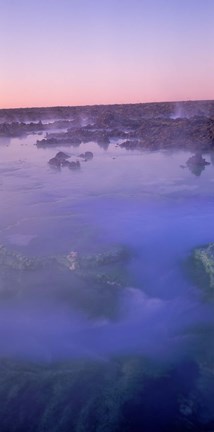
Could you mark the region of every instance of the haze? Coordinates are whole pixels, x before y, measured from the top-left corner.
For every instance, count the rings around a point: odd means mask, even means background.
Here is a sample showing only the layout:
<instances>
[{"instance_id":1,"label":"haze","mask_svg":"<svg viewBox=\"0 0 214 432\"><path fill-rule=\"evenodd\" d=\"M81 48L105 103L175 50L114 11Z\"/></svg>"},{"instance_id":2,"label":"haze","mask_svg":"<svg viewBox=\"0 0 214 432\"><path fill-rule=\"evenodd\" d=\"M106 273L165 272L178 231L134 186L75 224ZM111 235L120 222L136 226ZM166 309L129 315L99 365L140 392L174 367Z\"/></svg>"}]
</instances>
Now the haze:
<instances>
[{"instance_id":1,"label":"haze","mask_svg":"<svg viewBox=\"0 0 214 432\"><path fill-rule=\"evenodd\" d=\"M170 2L166 0L62 0L58 1L0 0L0 30L1 40L0 53L1 59L0 82L0 108L12 107L128 103L169 100L214 99L213 77L214 71L214 60L213 51L214 29L213 24L214 4L213 0L174 0Z\"/></svg>"}]
</instances>

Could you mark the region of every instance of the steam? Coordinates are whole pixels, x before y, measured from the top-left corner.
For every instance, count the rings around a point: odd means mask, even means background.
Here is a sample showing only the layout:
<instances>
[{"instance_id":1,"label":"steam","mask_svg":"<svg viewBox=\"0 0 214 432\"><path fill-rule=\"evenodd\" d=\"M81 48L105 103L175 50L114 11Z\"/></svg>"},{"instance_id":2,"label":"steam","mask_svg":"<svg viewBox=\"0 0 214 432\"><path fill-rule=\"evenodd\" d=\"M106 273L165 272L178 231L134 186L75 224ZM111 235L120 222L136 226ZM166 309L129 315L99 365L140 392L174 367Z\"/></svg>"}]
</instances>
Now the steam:
<instances>
[{"instance_id":1,"label":"steam","mask_svg":"<svg viewBox=\"0 0 214 432\"><path fill-rule=\"evenodd\" d=\"M176 103L175 106L175 110L173 114L171 115L171 119L175 119L173 120L180 118L190 118L190 115L185 112L185 110L182 104L183 103Z\"/></svg>"},{"instance_id":2,"label":"steam","mask_svg":"<svg viewBox=\"0 0 214 432\"><path fill-rule=\"evenodd\" d=\"M197 104L193 102L176 102L174 107L174 111L171 115L170 118L174 120L181 118L191 119L191 118L196 116L209 117L210 114L208 106L204 103L197 102Z\"/></svg>"},{"instance_id":3,"label":"steam","mask_svg":"<svg viewBox=\"0 0 214 432\"><path fill-rule=\"evenodd\" d=\"M121 319L115 322L104 320L92 321L68 307L55 304L45 304L35 300L29 300L24 303L11 301L1 305L0 312L0 336L1 340L0 355L22 358L29 358L47 361L59 359L78 357L90 357L96 359L108 360L112 355L123 354L141 354L152 357L157 357L168 360L178 355L182 355L182 346L185 353L192 334L187 331L195 325L213 322L212 316L207 307L181 299L177 299L165 301L158 298L149 298L140 289L127 288L121 301Z\"/></svg>"}]
</instances>

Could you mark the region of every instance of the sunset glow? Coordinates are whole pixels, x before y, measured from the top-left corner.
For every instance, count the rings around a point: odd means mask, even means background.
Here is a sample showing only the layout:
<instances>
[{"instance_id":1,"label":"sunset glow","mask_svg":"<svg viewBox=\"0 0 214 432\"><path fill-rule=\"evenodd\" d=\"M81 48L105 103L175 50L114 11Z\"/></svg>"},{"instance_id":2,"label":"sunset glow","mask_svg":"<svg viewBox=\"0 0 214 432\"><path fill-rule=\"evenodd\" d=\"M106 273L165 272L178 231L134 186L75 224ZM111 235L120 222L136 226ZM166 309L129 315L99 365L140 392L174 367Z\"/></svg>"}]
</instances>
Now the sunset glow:
<instances>
[{"instance_id":1,"label":"sunset glow","mask_svg":"<svg viewBox=\"0 0 214 432\"><path fill-rule=\"evenodd\" d=\"M128 103L173 100L214 99L214 61L213 50L214 30L213 24L214 4L213 0L174 0L170 2L166 0L63 0L57 1L49 0L43 1L21 0L17 1L7 0L0 0L1 11L0 22L1 45L0 50L1 60L0 83L0 108L15 107Z\"/></svg>"}]
</instances>

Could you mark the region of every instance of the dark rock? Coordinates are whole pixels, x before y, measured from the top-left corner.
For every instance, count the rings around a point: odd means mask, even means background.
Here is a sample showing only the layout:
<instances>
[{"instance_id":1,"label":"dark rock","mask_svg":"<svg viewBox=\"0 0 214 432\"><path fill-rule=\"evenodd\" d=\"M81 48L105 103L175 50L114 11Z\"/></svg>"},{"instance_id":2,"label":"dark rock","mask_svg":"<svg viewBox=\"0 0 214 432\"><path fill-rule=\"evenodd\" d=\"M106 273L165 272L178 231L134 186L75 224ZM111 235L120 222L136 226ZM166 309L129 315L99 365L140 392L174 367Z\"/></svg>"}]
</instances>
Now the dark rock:
<instances>
[{"instance_id":1,"label":"dark rock","mask_svg":"<svg viewBox=\"0 0 214 432\"><path fill-rule=\"evenodd\" d=\"M97 142L99 145L103 146L107 146L110 142L108 132L105 130L88 128L89 127L82 127L80 128L74 129L72 128L68 129L67 134L68 137L71 137L76 140L80 140L82 142L87 143L93 141Z\"/></svg>"},{"instance_id":2,"label":"dark rock","mask_svg":"<svg viewBox=\"0 0 214 432\"><path fill-rule=\"evenodd\" d=\"M59 168L61 167L61 163L62 163L60 159L55 157L53 158L51 158L48 162L50 165L54 167Z\"/></svg>"},{"instance_id":3,"label":"dark rock","mask_svg":"<svg viewBox=\"0 0 214 432\"><path fill-rule=\"evenodd\" d=\"M208 162L203 158L201 153L196 153L196 154L192 156L188 159L187 164L189 166L195 165L202 166L210 165L210 163Z\"/></svg>"},{"instance_id":4,"label":"dark rock","mask_svg":"<svg viewBox=\"0 0 214 432\"><path fill-rule=\"evenodd\" d=\"M123 148L139 148L152 150L167 149L187 149L191 151L214 151L214 101L191 101L175 103L154 103L98 106L72 107L34 108L22 109L0 110L0 136L14 137L26 135L30 133L37 133L55 128L66 128L68 132L54 133L48 134L46 138L37 142L38 147L66 145L78 146L82 142L96 141L102 148L107 148L111 139L120 138L131 142ZM83 126L83 120L87 126Z\"/></svg>"},{"instance_id":5,"label":"dark rock","mask_svg":"<svg viewBox=\"0 0 214 432\"><path fill-rule=\"evenodd\" d=\"M123 142L120 145L121 148L124 148L130 150L135 149L140 147L140 141L138 140L127 140Z\"/></svg>"},{"instance_id":6,"label":"dark rock","mask_svg":"<svg viewBox=\"0 0 214 432\"><path fill-rule=\"evenodd\" d=\"M60 151L56 154L55 158L57 158L61 160L65 160L69 158L70 156L65 153L61 151Z\"/></svg>"},{"instance_id":7,"label":"dark rock","mask_svg":"<svg viewBox=\"0 0 214 432\"><path fill-rule=\"evenodd\" d=\"M68 129L67 134L67 136L74 140L80 140L80 142L82 142L86 143L92 141L93 141L94 133L94 131L90 128L88 129L87 127L83 127L81 128L72 128Z\"/></svg>"},{"instance_id":8,"label":"dark rock","mask_svg":"<svg viewBox=\"0 0 214 432\"><path fill-rule=\"evenodd\" d=\"M122 130L121 130L117 128L113 129L109 131L109 136L113 138L126 138L127 134L127 133Z\"/></svg>"},{"instance_id":9,"label":"dark rock","mask_svg":"<svg viewBox=\"0 0 214 432\"><path fill-rule=\"evenodd\" d=\"M53 166L57 168L60 168L63 164L70 156L65 153L61 151L57 153L54 158L51 158L48 163Z\"/></svg>"},{"instance_id":10,"label":"dark rock","mask_svg":"<svg viewBox=\"0 0 214 432\"><path fill-rule=\"evenodd\" d=\"M100 131L95 134L94 139L100 146L105 148L106 147L107 147L110 142L108 134L106 131Z\"/></svg>"},{"instance_id":11,"label":"dark rock","mask_svg":"<svg viewBox=\"0 0 214 432\"><path fill-rule=\"evenodd\" d=\"M197 286L203 290L204 294L208 296L207 298L214 295L214 243L210 243L208 244L194 249L191 254L188 258L186 264L186 269L193 282L195 282Z\"/></svg>"},{"instance_id":12,"label":"dark rock","mask_svg":"<svg viewBox=\"0 0 214 432\"><path fill-rule=\"evenodd\" d=\"M4 123L0 124L0 136L17 137L19 137L34 133L36 133L40 132L44 130L44 127L41 121L34 123L33 122L29 123L20 122Z\"/></svg>"},{"instance_id":13,"label":"dark rock","mask_svg":"<svg viewBox=\"0 0 214 432\"><path fill-rule=\"evenodd\" d=\"M74 123L73 121L69 120L58 120L44 124L44 126L45 130L67 129L73 125Z\"/></svg>"},{"instance_id":14,"label":"dark rock","mask_svg":"<svg viewBox=\"0 0 214 432\"><path fill-rule=\"evenodd\" d=\"M186 164L187 166L194 175L199 176L200 176L202 172L208 164L209 165L211 164L205 160L200 152L198 152L192 156L188 159Z\"/></svg>"},{"instance_id":15,"label":"dark rock","mask_svg":"<svg viewBox=\"0 0 214 432\"><path fill-rule=\"evenodd\" d=\"M182 117L190 118L196 115L203 117L214 116L214 101L196 101L178 102L142 103L134 104L100 105L77 107L58 107L35 108L7 109L0 109L0 123L7 122L35 122L40 120L48 122L55 122L67 120L71 121L75 125L82 125L82 117L88 123L96 127L106 128L130 127L134 128L143 119L149 119L153 118L166 119L174 116L176 110L176 117L181 117L180 113L182 112Z\"/></svg>"},{"instance_id":16,"label":"dark rock","mask_svg":"<svg viewBox=\"0 0 214 432\"><path fill-rule=\"evenodd\" d=\"M53 134L55 135L50 137L48 136L41 140L37 140L36 144L38 148L39 147L52 147L61 145L64 146L78 146L81 144L81 140L77 138L73 138L69 137L68 138L66 134L60 134L60 137L57 136L57 134Z\"/></svg>"},{"instance_id":17,"label":"dark rock","mask_svg":"<svg viewBox=\"0 0 214 432\"><path fill-rule=\"evenodd\" d=\"M86 153L82 153L78 156L84 159L86 161L93 159L93 153L89 151L84 152Z\"/></svg>"},{"instance_id":18,"label":"dark rock","mask_svg":"<svg viewBox=\"0 0 214 432\"><path fill-rule=\"evenodd\" d=\"M66 167L67 167L72 170L79 170L80 168L80 162L78 161L70 161L64 160L61 162L61 166Z\"/></svg>"},{"instance_id":19,"label":"dark rock","mask_svg":"<svg viewBox=\"0 0 214 432\"><path fill-rule=\"evenodd\" d=\"M41 140L37 140L36 144L38 147L43 146L51 146L58 145L57 139L55 138L45 138Z\"/></svg>"},{"instance_id":20,"label":"dark rock","mask_svg":"<svg viewBox=\"0 0 214 432\"><path fill-rule=\"evenodd\" d=\"M205 151L210 149L213 147L214 139L214 121L205 117L194 117L189 119L188 118L166 119L160 118L142 119L140 127L130 129L128 133L128 138L129 140L133 139L140 140L140 146L142 148L156 150L169 148L180 149L181 147L197 151ZM139 144L136 140L136 145L132 148L136 148Z\"/></svg>"},{"instance_id":21,"label":"dark rock","mask_svg":"<svg viewBox=\"0 0 214 432\"><path fill-rule=\"evenodd\" d=\"M107 110L109 111L104 110L102 113L101 111L97 118L96 124L99 128L114 127L117 123L117 114L112 112L112 110Z\"/></svg>"}]
</instances>

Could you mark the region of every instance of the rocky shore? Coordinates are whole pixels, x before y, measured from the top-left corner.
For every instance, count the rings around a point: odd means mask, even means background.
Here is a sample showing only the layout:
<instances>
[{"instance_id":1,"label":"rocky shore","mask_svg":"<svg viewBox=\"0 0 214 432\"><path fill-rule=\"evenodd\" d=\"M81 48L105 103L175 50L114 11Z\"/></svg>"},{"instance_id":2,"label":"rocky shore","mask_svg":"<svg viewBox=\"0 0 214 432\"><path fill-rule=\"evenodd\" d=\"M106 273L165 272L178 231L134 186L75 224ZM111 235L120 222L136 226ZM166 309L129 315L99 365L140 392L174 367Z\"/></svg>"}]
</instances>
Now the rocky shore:
<instances>
[{"instance_id":1,"label":"rocky shore","mask_svg":"<svg viewBox=\"0 0 214 432\"><path fill-rule=\"evenodd\" d=\"M0 110L0 137L17 137L34 133L46 132L46 137L36 141L38 147L65 145L74 146L91 141L96 142L106 149L112 140L120 140L120 146L129 150L138 148L151 150L168 149L185 149L193 151L211 151L214 146L214 101L196 101L194 102L182 102L118 105L74 107L32 108L20 109Z\"/></svg>"}]
</instances>

